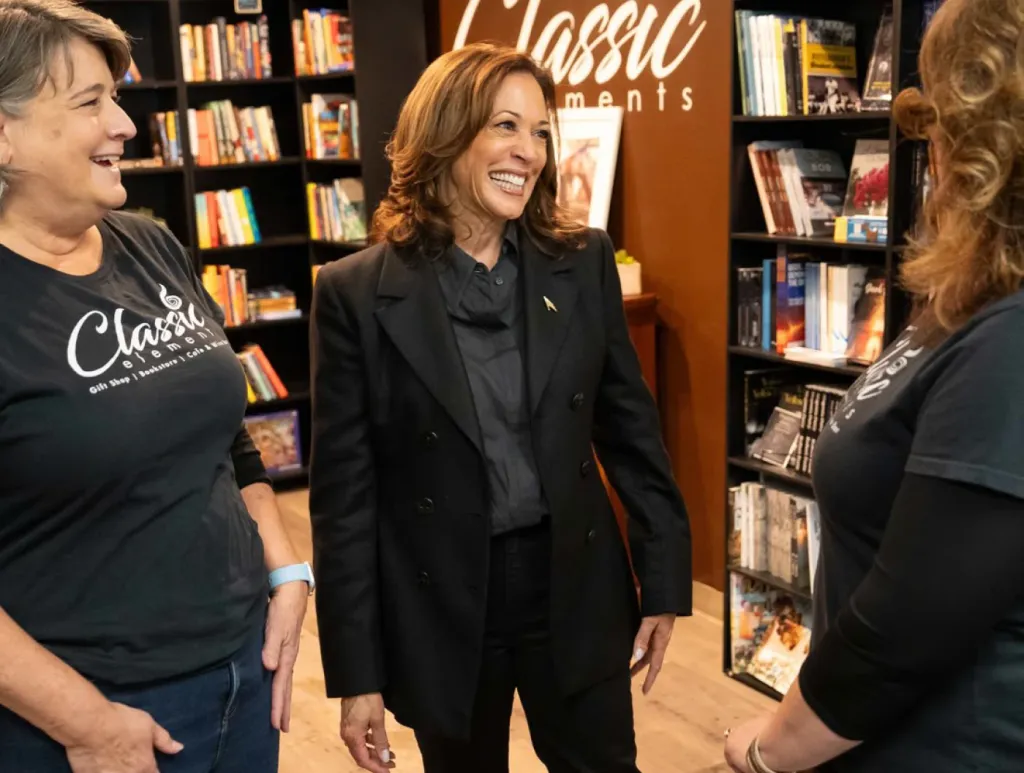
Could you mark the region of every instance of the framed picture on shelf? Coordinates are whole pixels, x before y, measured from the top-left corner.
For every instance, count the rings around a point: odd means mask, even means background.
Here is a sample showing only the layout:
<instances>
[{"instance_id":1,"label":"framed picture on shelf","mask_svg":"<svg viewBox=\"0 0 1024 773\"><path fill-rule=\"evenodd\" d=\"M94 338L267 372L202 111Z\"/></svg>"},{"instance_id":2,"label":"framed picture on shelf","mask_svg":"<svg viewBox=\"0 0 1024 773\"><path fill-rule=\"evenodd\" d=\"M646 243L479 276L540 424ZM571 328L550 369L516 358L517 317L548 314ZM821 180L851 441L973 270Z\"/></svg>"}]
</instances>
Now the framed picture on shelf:
<instances>
[{"instance_id":1,"label":"framed picture on shelf","mask_svg":"<svg viewBox=\"0 0 1024 773\"><path fill-rule=\"evenodd\" d=\"M257 14L262 13L262 0L234 0L234 5L236 13L243 14Z\"/></svg>"},{"instance_id":2,"label":"framed picture on shelf","mask_svg":"<svg viewBox=\"0 0 1024 773\"><path fill-rule=\"evenodd\" d=\"M555 146L558 150L558 201L579 220L592 227L606 229L618 156L623 116L623 107L586 108L562 108L558 110L558 134L555 138Z\"/></svg>"}]
</instances>

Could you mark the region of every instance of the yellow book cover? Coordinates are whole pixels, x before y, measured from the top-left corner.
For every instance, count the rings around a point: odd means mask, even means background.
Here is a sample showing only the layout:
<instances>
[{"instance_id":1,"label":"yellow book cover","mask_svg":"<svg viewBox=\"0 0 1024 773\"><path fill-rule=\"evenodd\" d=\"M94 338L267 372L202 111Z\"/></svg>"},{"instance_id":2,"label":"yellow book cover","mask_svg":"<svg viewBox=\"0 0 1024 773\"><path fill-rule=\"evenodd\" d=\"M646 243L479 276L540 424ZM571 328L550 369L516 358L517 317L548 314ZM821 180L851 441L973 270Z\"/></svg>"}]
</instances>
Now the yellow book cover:
<instances>
[{"instance_id":1,"label":"yellow book cover","mask_svg":"<svg viewBox=\"0 0 1024 773\"><path fill-rule=\"evenodd\" d=\"M808 115L860 112L861 98L859 92L856 53L856 29L853 23L819 19L802 19L801 24L802 79L804 96L804 113Z\"/></svg>"}]
</instances>

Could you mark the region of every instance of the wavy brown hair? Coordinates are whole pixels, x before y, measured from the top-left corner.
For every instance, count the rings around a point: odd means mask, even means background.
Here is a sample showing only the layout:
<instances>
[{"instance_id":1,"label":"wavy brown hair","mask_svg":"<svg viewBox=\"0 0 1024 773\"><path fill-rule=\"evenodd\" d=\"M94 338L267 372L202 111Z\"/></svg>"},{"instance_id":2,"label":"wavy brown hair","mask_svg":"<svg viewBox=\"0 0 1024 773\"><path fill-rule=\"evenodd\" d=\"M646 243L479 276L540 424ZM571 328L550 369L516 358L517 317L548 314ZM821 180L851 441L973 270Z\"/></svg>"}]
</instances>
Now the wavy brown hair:
<instances>
[{"instance_id":1,"label":"wavy brown hair","mask_svg":"<svg viewBox=\"0 0 1024 773\"><path fill-rule=\"evenodd\" d=\"M957 328L985 305L1019 290L1024 276L1024 0L945 0L925 33L918 61L923 89L910 88L900 93L894 103L895 117L905 133L912 138L929 140L933 175L932 190L906 254L901 273L902 284L913 295L920 323L945 334Z\"/></svg>"},{"instance_id":2,"label":"wavy brown hair","mask_svg":"<svg viewBox=\"0 0 1024 773\"><path fill-rule=\"evenodd\" d=\"M455 160L466 151L491 117L495 96L504 78L513 73L530 73L540 86L554 127L557 120L554 83L550 74L527 54L507 45L480 41L440 56L426 69L404 103L386 152L393 168L388 192L373 215L370 241L387 241L398 247L411 247L420 257L437 258L454 240L452 217L443 196ZM520 219L527 232L541 250L551 255L582 246L585 226L570 219L557 204L557 164L552 133L547 140L547 160Z\"/></svg>"}]
</instances>

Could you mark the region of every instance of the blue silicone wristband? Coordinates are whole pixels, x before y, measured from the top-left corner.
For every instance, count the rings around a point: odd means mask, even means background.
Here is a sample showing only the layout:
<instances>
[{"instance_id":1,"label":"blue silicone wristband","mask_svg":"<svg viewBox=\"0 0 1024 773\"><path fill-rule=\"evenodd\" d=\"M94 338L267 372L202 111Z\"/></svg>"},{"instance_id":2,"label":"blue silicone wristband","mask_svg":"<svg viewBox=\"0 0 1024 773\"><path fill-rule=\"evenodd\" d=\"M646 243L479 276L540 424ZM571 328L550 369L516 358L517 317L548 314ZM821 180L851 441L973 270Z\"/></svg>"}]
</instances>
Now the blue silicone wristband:
<instances>
[{"instance_id":1,"label":"blue silicone wristband","mask_svg":"<svg viewBox=\"0 0 1024 773\"><path fill-rule=\"evenodd\" d=\"M282 584L293 581L304 581L309 583L310 579L307 566L306 564L293 564L276 569L269 574L269 583L272 590Z\"/></svg>"}]
</instances>

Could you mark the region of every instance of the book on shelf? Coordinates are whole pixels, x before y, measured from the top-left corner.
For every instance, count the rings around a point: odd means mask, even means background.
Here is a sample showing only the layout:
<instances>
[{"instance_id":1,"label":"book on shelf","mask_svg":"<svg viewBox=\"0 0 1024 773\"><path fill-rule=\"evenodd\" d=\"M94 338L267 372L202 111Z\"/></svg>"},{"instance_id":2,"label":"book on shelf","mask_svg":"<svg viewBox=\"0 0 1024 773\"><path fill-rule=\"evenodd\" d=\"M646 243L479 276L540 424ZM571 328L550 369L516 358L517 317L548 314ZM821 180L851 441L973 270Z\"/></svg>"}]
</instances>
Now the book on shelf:
<instances>
[{"instance_id":1,"label":"book on shelf","mask_svg":"<svg viewBox=\"0 0 1024 773\"><path fill-rule=\"evenodd\" d=\"M365 196L362 181L357 178L339 178L328 184L308 183L306 187L309 215L310 237L316 240L343 242L359 242L367 239L367 226Z\"/></svg>"},{"instance_id":2,"label":"book on shelf","mask_svg":"<svg viewBox=\"0 0 1024 773\"><path fill-rule=\"evenodd\" d=\"M269 43L269 27L266 15L260 15L256 21L241 21L229 24L224 16L217 16L208 24L182 24L179 30L183 75L185 82L201 82L272 78L272 61Z\"/></svg>"},{"instance_id":3,"label":"book on shelf","mask_svg":"<svg viewBox=\"0 0 1024 773\"><path fill-rule=\"evenodd\" d=\"M873 49L865 78L862 102L862 109L868 111L885 111L891 109L892 99L892 76L894 20L892 6L888 4L883 11L881 20L876 32Z\"/></svg>"},{"instance_id":4,"label":"book on shelf","mask_svg":"<svg viewBox=\"0 0 1024 773\"><path fill-rule=\"evenodd\" d=\"M813 460L817 439L846 395L846 389L829 384L819 383L807 383L795 373L772 368L744 372L744 452L747 457L795 474L809 478L813 472Z\"/></svg>"},{"instance_id":5,"label":"book on shelf","mask_svg":"<svg viewBox=\"0 0 1024 773\"><path fill-rule=\"evenodd\" d=\"M224 313L226 327L232 327L250 322L283 320L301 317L302 311L298 306L294 292L284 287L272 286L250 290L248 284L248 273L245 269L224 264L206 264L203 268L202 279L205 290L221 308Z\"/></svg>"},{"instance_id":6,"label":"book on shelf","mask_svg":"<svg viewBox=\"0 0 1024 773\"><path fill-rule=\"evenodd\" d=\"M122 169L140 168L155 168L167 166L180 166L184 163L179 116L176 110L151 112L148 117L148 126L151 156L147 158L123 159L118 163Z\"/></svg>"},{"instance_id":7,"label":"book on shelf","mask_svg":"<svg viewBox=\"0 0 1024 773\"><path fill-rule=\"evenodd\" d=\"M775 408L781 404L800 405L803 384L800 375L791 369L783 367L772 367L746 370L743 377L744 455L753 458L754 443L764 434Z\"/></svg>"},{"instance_id":8,"label":"book on shelf","mask_svg":"<svg viewBox=\"0 0 1024 773\"><path fill-rule=\"evenodd\" d=\"M805 148L799 140L787 141L756 141L748 145L748 156L768 233L809 237L832 236L835 230L835 220L842 212L847 186L847 173L841 157L835 151Z\"/></svg>"},{"instance_id":9,"label":"book on shelf","mask_svg":"<svg viewBox=\"0 0 1024 773\"><path fill-rule=\"evenodd\" d=\"M250 192L247 186L232 189L200 192L195 193L196 224L200 250L227 246L242 246L261 242L261 234L253 206Z\"/></svg>"},{"instance_id":10,"label":"book on shelf","mask_svg":"<svg viewBox=\"0 0 1024 773\"><path fill-rule=\"evenodd\" d=\"M229 99L206 102L201 108L189 108L188 115L190 142L194 160L198 166L274 161L281 157L280 145L272 110L269 106L251 106L237 107Z\"/></svg>"},{"instance_id":11,"label":"book on shelf","mask_svg":"<svg viewBox=\"0 0 1024 773\"><path fill-rule=\"evenodd\" d=\"M302 10L302 19L293 19L291 23L292 42L296 75L303 76L353 71L355 67L352 24L350 17L340 11L322 8Z\"/></svg>"},{"instance_id":12,"label":"book on shelf","mask_svg":"<svg viewBox=\"0 0 1024 773\"><path fill-rule=\"evenodd\" d=\"M278 412L246 415L244 419L244 424L254 444L261 456L261 460L267 472L273 477L277 475L302 469L303 465L298 410L292 409Z\"/></svg>"},{"instance_id":13,"label":"book on shelf","mask_svg":"<svg viewBox=\"0 0 1024 773\"><path fill-rule=\"evenodd\" d=\"M352 95L342 94L311 94L309 102L303 103L302 110L304 150L307 158L314 159L360 159L358 102Z\"/></svg>"},{"instance_id":14,"label":"book on shelf","mask_svg":"<svg viewBox=\"0 0 1024 773\"><path fill-rule=\"evenodd\" d=\"M736 572L731 572L729 581L730 617L730 671L734 674L747 674L782 694L787 694L810 650L812 613L811 601Z\"/></svg>"},{"instance_id":15,"label":"book on shelf","mask_svg":"<svg viewBox=\"0 0 1024 773\"><path fill-rule=\"evenodd\" d=\"M854 112L861 110L861 97L858 82L856 50L856 26L850 22L740 10L735 12L735 33L743 112L751 116L786 116Z\"/></svg>"},{"instance_id":16,"label":"book on shelf","mask_svg":"<svg viewBox=\"0 0 1024 773\"><path fill-rule=\"evenodd\" d=\"M257 344L250 344L243 347L242 351L236 352L236 356L242 366L247 383L247 397L249 404L257 404L286 398L290 395L288 390L261 347Z\"/></svg>"},{"instance_id":17,"label":"book on shelf","mask_svg":"<svg viewBox=\"0 0 1024 773\"><path fill-rule=\"evenodd\" d=\"M860 364L871 364L884 334L886 291L884 276L880 268L823 260L807 252L792 252L784 245L778 245L776 259L763 259L761 268L737 267L735 308L738 345L779 353L795 361L830 366L845 365L850 360ZM869 279L873 280L870 304L859 304Z\"/></svg>"},{"instance_id":18,"label":"book on shelf","mask_svg":"<svg viewBox=\"0 0 1024 773\"><path fill-rule=\"evenodd\" d=\"M859 139L856 143L845 198L840 216L836 219L833 237L836 242L870 242L883 244L888 242L889 190L889 175L890 167L889 144L887 140Z\"/></svg>"},{"instance_id":19,"label":"book on shelf","mask_svg":"<svg viewBox=\"0 0 1024 773\"><path fill-rule=\"evenodd\" d=\"M816 503L812 497L796 494L785 489L759 482L748 481L730 488L731 528L729 543L730 566L767 574L798 590L809 594L813 585L813 570L809 534L815 531L809 522L820 517ZM816 555L819 549L816 545L813 550Z\"/></svg>"},{"instance_id":20,"label":"book on shelf","mask_svg":"<svg viewBox=\"0 0 1024 773\"><path fill-rule=\"evenodd\" d=\"M123 77L121 82L124 84L135 84L142 81L143 77L133 57L130 59L128 68Z\"/></svg>"}]
</instances>

